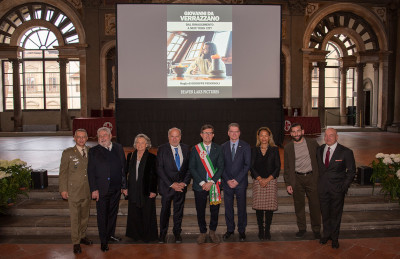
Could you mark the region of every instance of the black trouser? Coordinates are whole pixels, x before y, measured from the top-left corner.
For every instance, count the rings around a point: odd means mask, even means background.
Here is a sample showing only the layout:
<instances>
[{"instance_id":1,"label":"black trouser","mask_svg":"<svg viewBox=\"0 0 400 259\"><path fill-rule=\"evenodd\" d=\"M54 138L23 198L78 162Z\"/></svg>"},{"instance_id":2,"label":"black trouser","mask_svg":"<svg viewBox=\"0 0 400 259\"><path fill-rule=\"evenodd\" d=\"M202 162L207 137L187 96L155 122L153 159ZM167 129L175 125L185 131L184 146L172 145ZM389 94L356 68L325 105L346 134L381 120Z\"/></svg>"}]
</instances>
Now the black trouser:
<instances>
[{"instance_id":1,"label":"black trouser","mask_svg":"<svg viewBox=\"0 0 400 259\"><path fill-rule=\"evenodd\" d=\"M328 191L319 193L320 204L323 224L323 238L330 238L333 240L337 240L339 235L341 221L343 210L345 193L341 192L336 192Z\"/></svg>"},{"instance_id":2,"label":"black trouser","mask_svg":"<svg viewBox=\"0 0 400 259\"><path fill-rule=\"evenodd\" d=\"M205 213L207 201L209 193L209 191L194 191L195 197L195 201L197 214L197 218L200 231L200 233L205 233L207 232L207 228L205 218ZM219 212L220 204L216 205L210 205L210 214L211 212L209 229L215 231L217 227L218 223L218 216Z\"/></svg>"},{"instance_id":3,"label":"black trouser","mask_svg":"<svg viewBox=\"0 0 400 259\"><path fill-rule=\"evenodd\" d=\"M119 206L119 202L121 194L121 189L109 189L106 195L100 197L96 203L97 213L97 221L100 239L102 244L107 244L110 236L115 236L116 222Z\"/></svg>"},{"instance_id":4,"label":"black trouser","mask_svg":"<svg viewBox=\"0 0 400 259\"><path fill-rule=\"evenodd\" d=\"M263 231L264 229L264 214L265 216L265 232L269 232L272 221L273 215L273 211L271 210L256 210L257 224L258 222L259 231Z\"/></svg>"},{"instance_id":5,"label":"black trouser","mask_svg":"<svg viewBox=\"0 0 400 259\"><path fill-rule=\"evenodd\" d=\"M173 201L173 223L174 221L173 231L174 235L180 234L182 230L181 228L183 216L184 205L186 192L176 192L172 195L163 195L161 200L162 206L160 214L160 237L166 236L167 232L168 232L169 220L171 212L171 204Z\"/></svg>"}]
</instances>

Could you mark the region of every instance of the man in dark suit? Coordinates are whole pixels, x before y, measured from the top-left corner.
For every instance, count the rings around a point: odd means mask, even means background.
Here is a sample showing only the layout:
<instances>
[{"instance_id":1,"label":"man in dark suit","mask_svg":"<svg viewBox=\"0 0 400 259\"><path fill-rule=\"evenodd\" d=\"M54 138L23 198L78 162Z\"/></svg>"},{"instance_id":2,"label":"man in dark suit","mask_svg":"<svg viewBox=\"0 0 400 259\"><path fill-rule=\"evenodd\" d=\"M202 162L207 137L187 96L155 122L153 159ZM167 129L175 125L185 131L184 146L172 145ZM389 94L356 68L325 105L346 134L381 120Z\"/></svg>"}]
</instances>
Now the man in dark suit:
<instances>
[{"instance_id":1,"label":"man in dark suit","mask_svg":"<svg viewBox=\"0 0 400 259\"><path fill-rule=\"evenodd\" d=\"M115 237L116 222L121 192L127 195L125 169L125 152L120 144L111 142L112 135L110 129L106 127L98 128L97 135L99 144L89 150L88 171L89 182L92 199L96 200L98 230L101 242L101 249L104 253L109 250L108 243L110 241L118 242L122 239Z\"/></svg>"},{"instance_id":2,"label":"man in dark suit","mask_svg":"<svg viewBox=\"0 0 400 259\"><path fill-rule=\"evenodd\" d=\"M222 174L222 185L224 193L225 214L225 218L227 226L227 230L222 239L227 240L234 232L235 227L234 216L234 195L236 195L238 214L238 223L239 241L246 241L245 229L247 225L246 198L246 192L248 184L248 173L251 163L251 150L249 144L239 139L240 135L240 127L238 123L231 123L228 127L228 135L230 140L224 143L222 146L224 157L224 170Z\"/></svg>"},{"instance_id":3,"label":"man in dark suit","mask_svg":"<svg viewBox=\"0 0 400 259\"><path fill-rule=\"evenodd\" d=\"M352 150L342 145L337 142L338 138L337 131L332 128L326 129L324 138L325 144L320 147L317 152L317 158L319 169L319 176L318 187L323 225L323 236L320 240L320 244L326 244L330 238L332 241L332 248L339 249L339 244L338 239L344 203L344 198L350 185L354 178L356 169L354 156Z\"/></svg>"},{"instance_id":4,"label":"man in dark suit","mask_svg":"<svg viewBox=\"0 0 400 259\"><path fill-rule=\"evenodd\" d=\"M319 146L315 139L305 138L302 125L294 123L289 130L293 141L284 146L284 178L288 193L293 196L293 197L298 229L300 230L296 233L296 238L303 238L306 232L305 196L307 196L308 200L310 214L311 226L315 239L320 239L321 217L320 206L318 194L318 165L316 157L316 153Z\"/></svg>"},{"instance_id":5,"label":"man in dark suit","mask_svg":"<svg viewBox=\"0 0 400 259\"><path fill-rule=\"evenodd\" d=\"M197 240L198 245L205 242L207 229L205 218L205 211L207 202L207 198L210 194L210 231L209 235L212 242L217 243L221 242L215 232L218 224L218 219L219 209L221 201L220 182L221 175L224 169L224 164L222 150L220 146L212 142L214 135L214 126L207 124L201 127L200 135L203 141L195 146L191 151L189 163L189 169L190 173L193 178L193 188L194 192L198 223L200 231L200 234Z\"/></svg>"},{"instance_id":6,"label":"man in dark suit","mask_svg":"<svg viewBox=\"0 0 400 259\"><path fill-rule=\"evenodd\" d=\"M169 142L160 146L157 153L157 173L159 177L159 191L162 197L161 201L162 205L160 216L160 236L159 243L165 243L166 239L171 211L171 203L173 200L174 208L173 222L174 221L173 233L175 237L175 243L182 243L181 233L182 229L181 228L184 207L185 197L187 189L186 187L190 182L190 175L188 171L188 166L190 153L189 146L180 142L181 140L181 130L177 128L171 128L168 132L168 138Z\"/></svg>"}]
</instances>

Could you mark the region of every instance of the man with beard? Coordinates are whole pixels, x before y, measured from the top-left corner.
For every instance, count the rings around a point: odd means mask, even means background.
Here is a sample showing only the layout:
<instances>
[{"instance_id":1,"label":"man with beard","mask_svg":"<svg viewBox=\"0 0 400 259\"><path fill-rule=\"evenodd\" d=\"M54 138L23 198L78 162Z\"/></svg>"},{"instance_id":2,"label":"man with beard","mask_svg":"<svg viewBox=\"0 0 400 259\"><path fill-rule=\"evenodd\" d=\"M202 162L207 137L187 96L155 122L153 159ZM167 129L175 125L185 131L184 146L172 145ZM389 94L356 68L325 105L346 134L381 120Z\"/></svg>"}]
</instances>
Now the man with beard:
<instances>
[{"instance_id":1,"label":"man with beard","mask_svg":"<svg viewBox=\"0 0 400 259\"><path fill-rule=\"evenodd\" d=\"M313 139L303 137L304 131L300 124L295 123L291 125L290 134L293 140L293 141L284 146L284 178L288 193L293 196L298 228L299 230L296 234L296 238L303 238L306 232L305 199L305 195L307 195L309 207L312 231L313 231L315 239L320 239L321 219L320 205L319 200L317 187L318 181L318 165L316 157L317 148L319 147L318 143Z\"/></svg>"},{"instance_id":2,"label":"man with beard","mask_svg":"<svg viewBox=\"0 0 400 259\"><path fill-rule=\"evenodd\" d=\"M188 68L185 73L186 74L191 75L189 74L195 75L200 74L204 75L208 75L212 68L211 65L211 56L217 54L217 48L215 44L216 43L209 42L205 42L200 56L196 57Z\"/></svg>"},{"instance_id":3,"label":"man with beard","mask_svg":"<svg viewBox=\"0 0 400 259\"><path fill-rule=\"evenodd\" d=\"M96 200L97 218L98 229L101 242L101 250L104 252L109 251L108 242L118 242L122 239L115 237L116 222L121 192L127 195L127 188L125 172L125 152L120 144L111 142L112 135L110 129L106 127L98 128L97 135L99 144L89 150L88 157L88 174L90 190L92 195L92 199Z\"/></svg>"}]
</instances>

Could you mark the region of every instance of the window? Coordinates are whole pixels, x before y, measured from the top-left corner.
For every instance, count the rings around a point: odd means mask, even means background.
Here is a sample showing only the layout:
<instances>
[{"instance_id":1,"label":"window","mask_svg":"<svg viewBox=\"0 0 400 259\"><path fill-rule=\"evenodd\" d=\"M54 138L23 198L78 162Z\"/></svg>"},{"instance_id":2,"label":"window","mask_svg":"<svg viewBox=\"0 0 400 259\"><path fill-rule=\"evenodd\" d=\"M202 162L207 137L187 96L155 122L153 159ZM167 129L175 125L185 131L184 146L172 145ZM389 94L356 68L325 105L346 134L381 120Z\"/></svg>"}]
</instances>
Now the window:
<instances>
[{"instance_id":1,"label":"window","mask_svg":"<svg viewBox=\"0 0 400 259\"><path fill-rule=\"evenodd\" d=\"M186 60L193 60L194 58L199 56L201 52L205 37L204 35L196 38L196 40L192 45L190 50L186 58Z\"/></svg>"},{"instance_id":2,"label":"window","mask_svg":"<svg viewBox=\"0 0 400 259\"><path fill-rule=\"evenodd\" d=\"M53 109L60 109L60 67L57 60L59 52L52 47L59 45L54 33L50 29L43 27L34 27L25 32L21 39L20 46L26 49L23 52L20 66L21 104L23 110L29 110L38 109L42 110ZM68 109L80 109L80 80L79 61L70 60L67 66L67 87ZM3 82L4 110L13 110L13 97L12 66L11 62L2 61ZM59 16L62 22L66 17ZM41 15L37 11L34 15Z\"/></svg>"},{"instance_id":3,"label":"window","mask_svg":"<svg viewBox=\"0 0 400 259\"><path fill-rule=\"evenodd\" d=\"M341 54L337 45L331 42L328 42L326 50L329 52L326 57L325 78L325 107L330 108L336 108L340 106L340 83L339 60ZM318 108L319 84L319 73L317 72L318 68L315 62L312 77L312 108Z\"/></svg>"},{"instance_id":4,"label":"window","mask_svg":"<svg viewBox=\"0 0 400 259\"><path fill-rule=\"evenodd\" d=\"M179 35L174 35L173 38L168 46L167 51L167 59L169 60L173 60L183 44L185 39L183 36Z\"/></svg>"}]
</instances>

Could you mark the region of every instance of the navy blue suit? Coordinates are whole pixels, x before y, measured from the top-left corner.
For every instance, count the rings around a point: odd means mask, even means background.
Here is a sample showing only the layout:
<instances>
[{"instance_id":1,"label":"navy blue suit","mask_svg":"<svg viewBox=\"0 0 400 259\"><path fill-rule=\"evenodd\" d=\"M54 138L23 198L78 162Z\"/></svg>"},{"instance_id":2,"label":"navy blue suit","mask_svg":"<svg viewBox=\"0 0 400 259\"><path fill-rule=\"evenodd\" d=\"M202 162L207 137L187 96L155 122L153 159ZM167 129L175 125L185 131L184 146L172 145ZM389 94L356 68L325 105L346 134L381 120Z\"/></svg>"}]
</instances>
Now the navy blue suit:
<instances>
[{"instance_id":1,"label":"navy blue suit","mask_svg":"<svg viewBox=\"0 0 400 259\"><path fill-rule=\"evenodd\" d=\"M182 152L183 158L181 156L182 163L179 171L177 167L170 143L167 143L160 146L157 153L157 173L159 177L159 192L162 197L161 201L162 205L160 216L160 237L164 237L167 233L169 220L171 212L171 203L173 200L174 206L174 213L173 217L174 223L173 232L175 235L180 234L182 230L181 227L182 222L185 198L187 187L184 188L183 192L176 192L173 188L169 187L175 182L179 183L184 182L187 186L190 182L191 177L188 170L190 153L189 145L184 144L180 144Z\"/></svg>"},{"instance_id":2,"label":"navy blue suit","mask_svg":"<svg viewBox=\"0 0 400 259\"><path fill-rule=\"evenodd\" d=\"M236 152L232 162L232 153L230 143L230 141L225 142L222 146L224 157L224 170L222 174L222 185L224 194L225 216L228 232L234 232L235 227L234 216L234 195L236 194L237 205L238 209L238 229L239 233L244 233L247 223L246 200L246 192L248 184L248 171L250 170L251 162L251 149L249 144L241 140L236 143L237 147ZM226 181L235 180L239 183L235 188L231 189Z\"/></svg>"}]
</instances>

